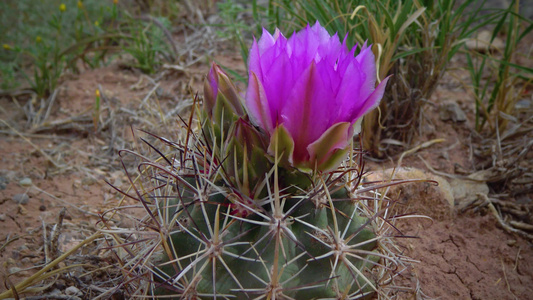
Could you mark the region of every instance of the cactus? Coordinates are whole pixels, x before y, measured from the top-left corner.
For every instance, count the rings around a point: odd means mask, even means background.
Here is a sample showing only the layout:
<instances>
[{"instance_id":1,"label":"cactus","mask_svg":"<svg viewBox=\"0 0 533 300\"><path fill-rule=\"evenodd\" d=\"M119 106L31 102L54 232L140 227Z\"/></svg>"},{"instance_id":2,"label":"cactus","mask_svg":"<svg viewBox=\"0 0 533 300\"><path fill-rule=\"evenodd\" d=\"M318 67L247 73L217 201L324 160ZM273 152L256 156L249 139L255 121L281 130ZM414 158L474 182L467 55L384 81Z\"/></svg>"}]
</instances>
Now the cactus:
<instances>
[{"instance_id":1,"label":"cactus","mask_svg":"<svg viewBox=\"0 0 533 300\"><path fill-rule=\"evenodd\" d=\"M171 250L154 273L157 278L160 294L165 289L173 292L174 296L186 299L235 297L239 299L254 298L261 295L271 299L302 299L323 298L350 299L369 294L375 291L375 283L364 275L365 270L377 265L380 255L374 251L378 238L369 225L373 220L365 217L359 201L351 197L347 189L339 184L323 182L321 178L312 184L316 187L300 194L285 194L277 189L279 185L278 173L275 168L271 180L273 187L268 196L262 199L251 199L228 186L217 185L211 176L193 175L186 180L184 174L175 177L184 194L177 200L171 200L159 212L165 212L175 220L175 227L169 235L168 244Z\"/></svg>"},{"instance_id":2,"label":"cactus","mask_svg":"<svg viewBox=\"0 0 533 300\"><path fill-rule=\"evenodd\" d=\"M342 168L340 174L316 175L302 174L282 174L282 168L273 163L263 180L266 197L252 198L235 185L233 177L229 178L217 161L223 161L217 154L195 150L208 148L196 141L186 149L162 139L184 158L178 163L168 158L140 163L146 181L137 199L145 205L150 213L139 225L144 226L143 233L154 228L158 235L145 249L132 251L141 253L134 259L129 258L131 266L146 265L142 273L151 278L151 294L158 297L169 296L176 299L252 299L256 298L277 299L354 299L373 294L377 289L375 280L369 276L368 270L381 265L380 258L384 257L377 249L381 237L376 230L376 218L365 203L366 199L358 194L361 170L354 166ZM288 182L303 182L302 178L293 179L298 175L310 182L306 190L293 186L288 186L282 181L290 176ZM155 253L162 249L165 255L153 255L146 259L143 253ZM135 243L142 242L140 237Z\"/></svg>"},{"instance_id":3,"label":"cactus","mask_svg":"<svg viewBox=\"0 0 533 300\"><path fill-rule=\"evenodd\" d=\"M180 299L356 299L369 297L377 291L390 260L390 252L385 246L388 209L375 187L363 186L362 153L353 150L351 141L357 120L370 108L376 106L384 88L384 83L373 93L375 71L356 80L368 90L359 93L367 96L350 116L339 106L340 114L348 115L343 119L322 124L323 130L312 141L309 134L284 119L292 111L274 110L263 103L254 102L268 94L264 75L252 73L246 101L225 73L214 63L204 86L203 108L192 105L197 117L184 125L185 132L180 143L153 136L165 146L158 148L145 141L160 157L154 161L140 154L139 178L132 182L133 192L126 195L138 202L149 213L130 231L118 231L111 228L104 229L123 251L117 254L122 259L124 273L130 278L128 288L132 295L147 295ZM361 56L353 57L353 53L341 47L335 53L343 59L334 60L323 53L309 56L337 61L334 71L351 68L342 65L351 55L356 67L372 71L373 55L365 44ZM339 43L336 36L325 39L319 23L304 32L305 41L318 37L331 48ZM260 48L268 43L269 39L282 39L278 31L275 36L267 36L267 42L259 42ZM308 71L325 67L312 60ZM254 44L251 52L267 53ZM313 115L311 106L305 119Z\"/></svg>"}]
</instances>

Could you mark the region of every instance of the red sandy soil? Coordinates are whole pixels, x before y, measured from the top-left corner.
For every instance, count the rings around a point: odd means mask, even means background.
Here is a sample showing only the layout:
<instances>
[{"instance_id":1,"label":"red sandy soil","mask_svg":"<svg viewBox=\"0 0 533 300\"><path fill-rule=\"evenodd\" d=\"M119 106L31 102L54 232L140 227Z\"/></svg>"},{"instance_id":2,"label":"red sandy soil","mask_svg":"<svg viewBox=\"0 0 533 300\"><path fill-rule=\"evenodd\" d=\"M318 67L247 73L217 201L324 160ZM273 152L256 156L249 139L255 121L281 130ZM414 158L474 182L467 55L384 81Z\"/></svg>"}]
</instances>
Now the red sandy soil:
<instances>
[{"instance_id":1,"label":"red sandy soil","mask_svg":"<svg viewBox=\"0 0 533 300\"><path fill-rule=\"evenodd\" d=\"M60 251L64 251L90 234L99 218L98 214L117 204L118 195L104 180L121 187L128 182L117 155L119 147L134 148L130 126L149 126L126 114L120 112L120 108L135 110L154 86L143 74L114 63L107 67L95 70L87 70L78 75L64 75L49 121L60 120L93 109L95 91L100 84L107 100L105 104L109 109L103 118L109 118L111 110L116 113L113 128L94 132L91 120L84 128L49 129L30 135L21 106L32 99L18 98L18 104L9 97L0 97L0 118L21 132L22 136L3 126L2 130L11 134L0 133L0 176L8 182L0 194L0 269L1 291L39 269L43 262L43 223L49 232L58 219L60 209L65 206L67 211L59 244ZM416 218L399 221L397 225L402 234L417 237L397 240L404 254L416 260L409 269L401 273L397 285L410 288L409 292L400 290L394 294L400 299L430 298L447 299L533 299L533 249L531 244L517 236L506 233L498 226L495 217L486 209L461 213L450 207L440 194L429 191L423 183L416 188L404 188L399 197L401 210L408 213L424 214L434 219ZM445 137L445 142L420 150L419 154L434 167L444 172L453 173L456 163L468 170L472 163L468 158L471 119L463 123L445 122L438 120L438 107L446 102L457 102L471 118L474 112L466 100L468 96L459 85L448 84L440 86L433 98L435 105L427 108L429 119L425 129L426 135L420 138L420 142ZM200 90L202 77L208 70L208 65L202 65L187 73L169 72L159 81L158 100L164 111L174 106L188 96L183 87L192 83L193 90ZM425 169L424 164L414 155L403 160L403 166ZM29 195L29 202L23 205L11 200L15 194ZM394 165L370 163L369 170L377 172ZM42 153L47 154L64 167L56 168ZM33 186L27 187L19 184L23 178L31 178ZM5 275L18 270L18 274ZM149 105L155 105L152 98ZM237 60L228 63L238 64Z\"/></svg>"}]
</instances>

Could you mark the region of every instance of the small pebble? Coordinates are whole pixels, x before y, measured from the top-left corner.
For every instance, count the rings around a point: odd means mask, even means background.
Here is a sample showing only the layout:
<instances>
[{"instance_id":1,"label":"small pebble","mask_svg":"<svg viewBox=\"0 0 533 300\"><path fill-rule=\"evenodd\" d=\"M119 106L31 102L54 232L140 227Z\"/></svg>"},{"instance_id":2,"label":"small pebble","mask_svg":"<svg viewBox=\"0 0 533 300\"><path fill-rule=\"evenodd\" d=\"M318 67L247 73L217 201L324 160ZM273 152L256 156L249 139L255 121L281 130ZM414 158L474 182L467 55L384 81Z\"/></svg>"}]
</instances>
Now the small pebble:
<instances>
[{"instance_id":1,"label":"small pebble","mask_svg":"<svg viewBox=\"0 0 533 300\"><path fill-rule=\"evenodd\" d=\"M26 178L21 179L19 182L20 185L24 187L28 187L32 185L32 182L31 178L26 177Z\"/></svg>"},{"instance_id":2,"label":"small pebble","mask_svg":"<svg viewBox=\"0 0 533 300\"><path fill-rule=\"evenodd\" d=\"M9 181L6 177L0 176L0 190L4 190L7 186L9 182Z\"/></svg>"},{"instance_id":3,"label":"small pebble","mask_svg":"<svg viewBox=\"0 0 533 300\"><path fill-rule=\"evenodd\" d=\"M22 215L26 215L28 212L26 208L21 205L18 205L18 213Z\"/></svg>"},{"instance_id":4,"label":"small pebble","mask_svg":"<svg viewBox=\"0 0 533 300\"><path fill-rule=\"evenodd\" d=\"M47 209L45 205L40 205L39 210L42 211L46 211L46 209Z\"/></svg>"},{"instance_id":5,"label":"small pebble","mask_svg":"<svg viewBox=\"0 0 533 300\"><path fill-rule=\"evenodd\" d=\"M90 186L96 183L97 183L96 179L95 179L91 177L86 177L82 179L80 183L83 185L88 186Z\"/></svg>"},{"instance_id":6,"label":"small pebble","mask_svg":"<svg viewBox=\"0 0 533 300\"><path fill-rule=\"evenodd\" d=\"M23 270L22 269L18 267L11 267L10 269L9 267L9 272L10 274L14 274L19 272Z\"/></svg>"},{"instance_id":7,"label":"small pebble","mask_svg":"<svg viewBox=\"0 0 533 300\"><path fill-rule=\"evenodd\" d=\"M12 199L17 203L20 204L24 205L28 203L29 201L29 197L28 195L24 193L25 194L15 194Z\"/></svg>"},{"instance_id":8,"label":"small pebble","mask_svg":"<svg viewBox=\"0 0 533 300\"><path fill-rule=\"evenodd\" d=\"M64 280L60 280L56 281L54 285L55 287L56 288L60 290L65 290L66 286L66 285Z\"/></svg>"},{"instance_id":9,"label":"small pebble","mask_svg":"<svg viewBox=\"0 0 533 300\"><path fill-rule=\"evenodd\" d=\"M51 295L61 295L61 291L58 289L56 288L49 293Z\"/></svg>"},{"instance_id":10,"label":"small pebble","mask_svg":"<svg viewBox=\"0 0 533 300\"><path fill-rule=\"evenodd\" d=\"M517 242L517 240L511 239L512 240L508 240L507 243L508 246L514 246Z\"/></svg>"},{"instance_id":11,"label":"small pebble","mask_svg":"<svg viewBox=\"0 0 533 300\"><path fill-rule=\"evenodd\" d=\"M463 122L467 120L466 116L464 112L457 103L451 102L453 103L448 103L440 106L439 111L439 116L442 121L452 120L454 122Z\"/></svg>"},{"instance_id":12,"label":"small pebble","mask_svg":"<svg viewBox=\"0 0 533 300\"><path fill-rule=\"evenodd\" d=\"M31 263L35 265L40 264L44 263L43 262L43 259L39 257L35 257L30 259Z\"/></svg>"},{"instance_id":13,"label":"small pebble","mask_svg":"<svg viewBox=\"0 0 533 300\"><path fill-rule=\"evenodd\" d=\"M82 295L81 291L77 288L73 286L69 286L65 291L65 294L69 296L80 296Z\"/></svg>"},{"instance_id":14,"label":"small pebble","mask_svg":"<svg viewBox=\"0 0 533 300\"><path fill-rule=\"evenodd\" d=\"M0 221L3 222L6 220L6 215L4 214L0 214Z\"/></svg>"},{"instance_id":15,"label":"small pebble","mask_svg":"<svg viewBox=\"0 0 533 300\"><path fill-rule=\"evenodd\" d=\"M522 99L518 101L517 101L515 105L515 109L529 109L531 107L532 101L528 99Z\"/></svg>"}]
</instances>

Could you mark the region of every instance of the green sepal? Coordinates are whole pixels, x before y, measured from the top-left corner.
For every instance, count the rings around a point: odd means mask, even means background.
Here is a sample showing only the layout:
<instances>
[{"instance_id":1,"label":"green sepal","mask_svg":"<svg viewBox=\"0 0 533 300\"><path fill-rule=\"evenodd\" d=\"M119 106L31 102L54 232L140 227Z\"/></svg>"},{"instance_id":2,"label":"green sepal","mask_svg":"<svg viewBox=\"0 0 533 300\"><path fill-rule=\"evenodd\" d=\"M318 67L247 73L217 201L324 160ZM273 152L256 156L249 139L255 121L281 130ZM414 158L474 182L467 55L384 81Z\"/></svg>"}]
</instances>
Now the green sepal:
<instances>
[{"instance_id":1,"label":"green sepal","mask_svg":"<svg viewBox=\"0 0 533 300\"><path fill-rule=\"evenodd\" d=\"M237 88L229 78L226 73L225 74L221 69L218 73L219 85L218 87L220 92L219 95L221 94L224 95L233 112L239 116L244 116L244 111L242 105L242 101ZM218 101L218 96L217 99Z\"/></svg>"},{"instance_id":2,"label":"green sepal","mask_svg":"<svg viewBox=\"0 0 533 300\"><path fill-rule=\"evenodd\" d=\"M225 133L225 135L229 134L229 130L233 123L237 121L239 117L233 110L232 106L224 94L218 92L216 103L213 112L213 123L219 126L220 130Z\"/></svg>"},{"instance_id":3,"label":"green sepal","mask_svg":"<svg viewBox=\"0 0 533 300\"><path fill-rule=\"evenodd\" d=\"M336 124L331 127L320 136L320 138L308 146L307 149L310 155L310 163L316 166L316 170L323 171L330 171L336 168L344 159L349 150L350 140L353 133L353 126L348 122L342 122Z\"/></svg>"},{"instance_id":4,"label":"green sepal","mask_svg":"<svg viewBox=\"0 0 533 300\"><path fill-rule=\"evenodd\" d=\"M239 181L237 184L243 187L248 197L256 198L261 192L256 189L264 179L265 174L271 169L271 163L268 159L265 152L267 137L250 124L247 120L241 118L235 122L235 128L233 136L228 145L228 157L225 166L226 171L230 171Z\"/></svg>"},{"instance_id":5,"label":"green sepal","mask_svg":"<svg viewBox=\"0 0 533 300\"><path fill-rule=\"evenodd\" d=\"M292 160L294 149L294 141L292 137L288 131L283 124L277 126L271 136L269 145L268 149L268 153L275 158L277 158L280 166L287 166L287 167L292 165Z\"/></svg>"}]
</instances>

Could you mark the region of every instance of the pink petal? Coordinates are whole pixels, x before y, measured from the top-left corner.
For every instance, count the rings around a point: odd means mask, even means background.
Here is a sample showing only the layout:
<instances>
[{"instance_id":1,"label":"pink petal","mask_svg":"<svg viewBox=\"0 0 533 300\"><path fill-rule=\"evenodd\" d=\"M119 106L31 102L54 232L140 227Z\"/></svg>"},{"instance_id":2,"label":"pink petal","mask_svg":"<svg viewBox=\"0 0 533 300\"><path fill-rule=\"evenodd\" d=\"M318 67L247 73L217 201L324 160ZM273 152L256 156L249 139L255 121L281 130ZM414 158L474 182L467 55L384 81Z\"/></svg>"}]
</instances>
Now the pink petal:
<instances>
[{"instance_id":1,"label":"pink petal","mask_svg":"<svg viewBox=\"0 0 533 300\"><path fill-rule=\"evenodd\" d=\"M317 54L317 50L320 44L320 39L318 30L314 30L308 25L305 29L293 35L289 40L289 44L292 50L292 57L300 61L298 65L306 67L314 60Z\"/></svg>"},{"instance_id":2,"label":"pink petal","mask_svg":"<svg viewBox=\"0 0 533 300\"><path fill-rule=\"evenodd\" d=\"M254 37L251 49L250 48L249 55L249 60L248 62L250 75L253 71L259 79L261 82L263 78L263 71L261 65L261 58L259 46L257 42Z\"/></svg>"},{"instance_id":3,"label":"pink petal","mask_svg":"<svg viewBox=\"0 0 533 300\"><path fill-rule=\"evenodd\" d=\"M277 63L277 58L286 52L287 45L287 41L285 37L281 35L278 39L276 39L274 44L267 48L260 48L260 52L261 54L260 58L261 62L261 67L263 71L264 77L268 71L273 65Z\"/></svg>"},{"instance_id":4,"label":"pink petal","mask_svg":"<svg viewBox=\"0 0 533 300\"><path fill-rule=\"evenodd\" d=\"M293 73L293 69L291 65L291 60L286 52L282 52L277 58L275 63L265 72L262 82L269 105L272 118L271 122L275 127L278 122L278 118L281 108L289 96L295 80Z\"/></svg>"},{"instance_id":5,"label":"pink petal","mask_svg":"<svg viewBox=\"0 0 533 300\"><path fill-rule=\"evenodd\" d=\"M295 141L294 162L303 161L308 159L307 146L318 138L328 127L330 117L325 109L331 96L332 95L328 95L322 80L316 70L315 64L313 61L309 67L295 83L290 95L285 104L281 110L281 119L287 129Z\"/></svg>"},{"instance_id":6,"label":"pink petal","mask_svg":"<svg viewBox=\"0 0 533 300\"><path fill-rule=\"evenodd\" d=\"M275 44L276 40L264 27L263 30L262 35L258 43L258 46L260 50L260 54L262 55L265 50L270 48L271 47Z\"/></svg>"},{"instance_id":7,"label":"pink petal","mask_svg":"<svg viewBox=\"0 0 533 300\"><path fill-rule=\"evenodd\" d=\"M368 98L361 102L361 105L357 107L356 114L352 116L352 123L364 115L371 110L377 107L383 97L385 91L386 85L390 77L390 76L382 81L376 88Z\"/></svg>"},{"instance_id":8,"label":"pink petal","mask_svg":"<svg viewBox=\"0 0 533 300\"><path fill-rule=\"evenodd\" d=\"M355 110L358 106L358 102L365 100L360 98L361 90L365 77L365 76L357 66L357 62L353 62L347 69L345 73L341 75L342 81L334 104L338 107L336 122L351 122Z\"/></svg>"},{"instance_id":9,"label":"pink petal","mask_svg":"<svg viewBox=\"0 0 533 300\"><path fill-rule=\"evenodd\" d=\"M356 56L356 59L359 64L359 68L363 71L361 72L366 75L365 81L363 83L360 96L362 98L367 98L370 94L373 89L374 89L376 81L376 72L375 57L372 51L371 47L366 47L366 42L362 50L359 55Z\"/></svg>"}]
</instances>

